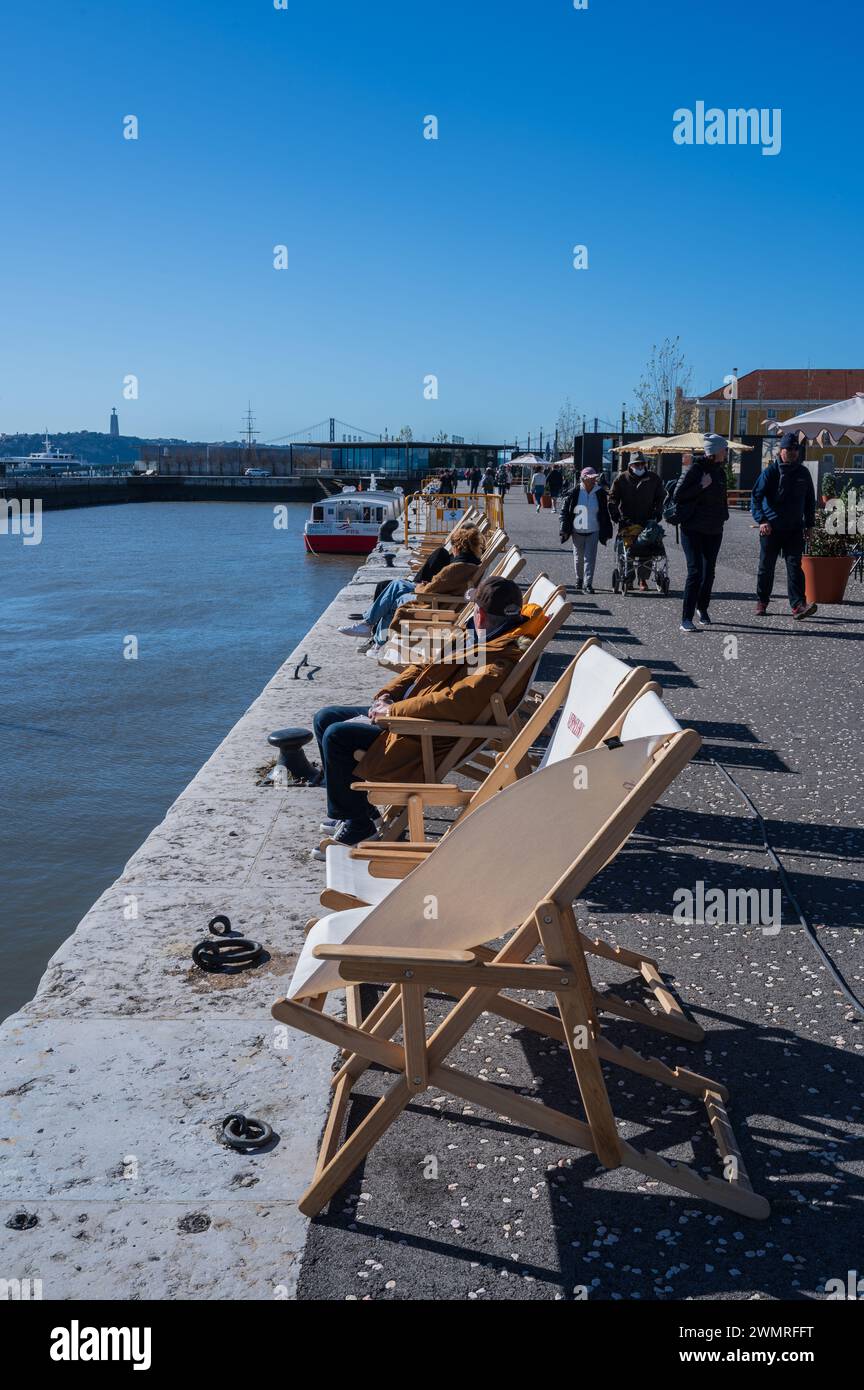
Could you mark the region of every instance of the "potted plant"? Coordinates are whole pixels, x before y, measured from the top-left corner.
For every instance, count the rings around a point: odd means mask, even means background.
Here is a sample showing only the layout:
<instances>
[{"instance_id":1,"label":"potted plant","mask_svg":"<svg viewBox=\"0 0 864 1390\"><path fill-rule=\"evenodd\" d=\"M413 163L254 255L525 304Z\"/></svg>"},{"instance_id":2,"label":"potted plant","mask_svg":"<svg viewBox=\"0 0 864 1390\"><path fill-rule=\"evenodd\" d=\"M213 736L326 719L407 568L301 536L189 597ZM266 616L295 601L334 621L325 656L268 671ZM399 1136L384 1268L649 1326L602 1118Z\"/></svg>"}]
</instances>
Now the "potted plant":
<instances>
[{"instance_id":1,"label":"potted plant","mask_svg":"<svg viewBox=\"0 0 864 1390\"><path fill-rule=\"evenodd\" d=\"M806 553L802 558L807 602L826 604L841 603L860 543L857 534L857 523L855 490L847 485L839 496L828 497L826 506L817 508L814 527L811 531Z\"/></svg>"}]
</instances>

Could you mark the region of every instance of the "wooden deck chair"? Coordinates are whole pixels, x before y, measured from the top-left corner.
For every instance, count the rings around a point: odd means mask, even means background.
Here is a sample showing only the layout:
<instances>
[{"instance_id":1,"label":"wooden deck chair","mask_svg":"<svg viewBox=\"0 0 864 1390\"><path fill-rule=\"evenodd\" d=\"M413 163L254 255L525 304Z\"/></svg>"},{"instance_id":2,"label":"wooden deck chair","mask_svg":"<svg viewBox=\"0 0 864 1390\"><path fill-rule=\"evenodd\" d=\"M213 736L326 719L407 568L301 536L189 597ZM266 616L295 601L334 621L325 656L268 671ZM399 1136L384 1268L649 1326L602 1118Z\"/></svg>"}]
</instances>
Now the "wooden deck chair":
<instances>
[{"instance_id":1,"label":"wooden deck chair","mask_svg":"<svg viewBox=\"0 0 864 1390\"><path fill-rule=\"evenodd\" d=\"M753 1192L725 1110L726 1090L719 1082L614 1044L602 1032L600 1016L606 1005L592 984L573 904L701 745L697 733L690 731L586 750L514 783L461 821L435 852L378 905L329 915L313 927L300 956L287 996L272 1007L274 1019L341 1047L346 1059L333 1081L334 1096L313 1181L298 1205L307 1217L319 1213L414 1097L431 1087L595 1155L606 1168L623 1168L746 1216L765 1218L769 1203ZM457 1065L464 1038L484 1012L567 1045L585 1116L581 1119L462 1071ZM606 1062L702 1100L722 1159L723 1178L701 1176L693 1167L631 1144L620 1135L603 1067ZM373 1063L396 1074L396 1079L347 1138L341 1138L355 1080ZM457 1000L441 1022L428 1031L424 996L433 991ZM388 987L373 1010L363 1019L358 986L365 982ZM347 988L347 1023L323 1011L328 993ZM554 1013L510 996L511 989L554 996ZM495 951L484 944L505 937L505 944ZM574 815L574 799L582 796L586 806ZM526 847L525 826L537 829ZM527 963L539 946L542 959ZM650 1127L649 1113L638 1118Z\"/></svg>"},{"instance_id":2,"label":"wooden deck chair","mask_svg":"<svg viewBox=\"0 0 864 1390\"><path fill-rule=\"evenodd\" d=\"M447 631L452 632L454 641L460 641L459 635L466 631L474 613L474 601L462 598L463 606L456 615L442 611L426 610L403 619L396 613L397 631L390 638L377 658L379 664L391 670L400 670L419 659L411 653L414 645L422 652L424 640L430 635L437 635L442 641ZM564 586L556 585L542 572L533 580L523 595L523 607L531 603L545 609L560 595L565 593ZM512 556L509 562L509 574L502 568L502 577L513 578L525 562L519 551L519 562Z\"/></svg>"},{"instance_id":3,"label":"wooden deck chair","mask_svg":"<svg viewBox=\"0 0 864 1390\"><path fill-rule=\"evenodd\" d=\"M409 562L413 567L419 567L428 554L440 545L449 543L457 529L467 524L475 525L482 535L491 534L493 529L484 510L471 506L465 510L446 535L426 533L418 537L416 545L412 545L413 554Z\"/></svg>"},{"instance_id":4,"label":"wooden deck chair","mask_svg":"<svg viewBox=\"0 0 864 1390\"><path fill-rule=\"evenodd\" d=\"M405 621L420 624L432 622L438 625L455 623L466 610L469 617L474 605L467 602L464 592L459 594L420 595L400 606L397 616L400 624ZM471 588L475 588L481 577L501 577L515 579L525 566L525 559L518 546L513 545L494 556L485 571L471 581Z\"/></svg>"},{"instance_id":5,"label":"wooden deck chair","mask_svg":"<svg viewBox=\"0 0 864 1390\"><path fill-rule=\"evenodd\" d=\"M608 662L599 662L596 650L587 658L598 639L591 638L557 684L477 789L471 792L445 784L439 787L414 784L397 789L394 784L354 784L377 795L411 808L411 798L418 795L433 805L454 805L468 815L527 770L523 754L554 715L546 706L559 704L562 716L539 764L541 768L608 739L650 737L681 732L681 728L663 704L656 682L649 682L647 668L630 668L601 649ZM326 850L326 887L320 898L322 906L337 911L380 902L442 842L414 841L383 844L370 841L356 848L332 844ZM647 1018L612 992L608 996L611 1012L693 1042L704 1041L704 1030L684 1010L663 979L656 959L628 949L619 962L637 971L661 1011ZM605 714L598 713L598 690L591 691L596 719L576 735L584 719L570 720L574 711L591 719L584 694L575 677L580 657L584 664L583 679L592 675L597 684L606 677L609 699ZM586 939L585 946L592 953L608 958L609 947L602 939ZM422 826L422 810L414 809L413 827ZM560 686L570 674L570 688L562 700ZM626 673L622 680L615 668L623 666Z\"/></svg>"},{"instance_id":6,"label":"wooden deck chair","mask_svg":"<svg viewBox=\"0 0 864 1390\"><path fill-rule=\"evenodd\" d=\"M498 529L490 536L471 577L471 585L476 586L488 571L492 574L490 567L496 564L504 553L507 553L508 541L505 531ZM457 611L463 607L465 602L463 585L463 593L418 595L415 599L410 597L405 604L400 604L399 612L405 615L416 606L431 609L439 606L445 609L453 608Z\"/></svg>"},{"instance_id":7,"label":"wooden deck chair","mask_svg":"<svg viewBox=\"0 0 864 1390\"><path fill-rule=\"evenodd\" d=\"M372 842L360 849L332 845L327 852L327 889L365 903L379 901L389 890L381 876L371 880L368 861L375 858L404 860L407 871L435 848L436 841L426 841L423 813L426 806L455 808L457 817L470 812L519 776L598 744L608 734L617 734L621 718L639 692L652 680L646 667L635 668L604 650L595 636L587 639L560 678L533 712L505 751L496 755L485 777L475 789L465 789L450 783L354 783L354 790L364 790L374 804L400 804L407 807L411 840L382 847ZM550 727L558 715L558 722L543 754L532 761L531 752L534 744ZM346 907L358 904L322 895L323 906ZM645 733L667 731L664 725Z\"/></svg>"},{"instance_id":8,"label":"wooden deck chair","mask_svg":"<svg viewBox=\"0 0 864 1390\"><path fill-rule=\"evenodd\" d=\"M532 699L532 683L542 655L572 611L572 606L566 599L563 585L554 589L546 579L550 591L542 605L546 620L542 629L531 641L473 724L389 716L379 721L383 730L396 732L419 740L425 783L438 783L456 769L473 780L483 780L488 769L484 764L477 765L474 760L485 748L503 749L509 746L523 723L521 712ZM407 823L407 810L404 805L382 805L382 838L389 841L398 839ZM328 836L319 845L323 849L333 842ZM442 741L447 751L441 752Z\"/></svg>"}]
</instances>

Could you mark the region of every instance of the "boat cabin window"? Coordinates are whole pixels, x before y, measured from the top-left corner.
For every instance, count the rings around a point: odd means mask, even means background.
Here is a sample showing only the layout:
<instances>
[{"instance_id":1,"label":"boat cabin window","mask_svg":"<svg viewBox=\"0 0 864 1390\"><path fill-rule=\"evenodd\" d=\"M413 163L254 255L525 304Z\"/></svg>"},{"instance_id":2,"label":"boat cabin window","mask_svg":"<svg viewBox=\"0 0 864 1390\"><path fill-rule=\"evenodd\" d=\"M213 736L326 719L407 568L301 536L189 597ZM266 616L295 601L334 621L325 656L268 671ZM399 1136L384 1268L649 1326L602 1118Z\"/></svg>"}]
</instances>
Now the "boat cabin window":
<instances>
[{"instance_id":1,"label":"boat cabin window","mask_svg":"<svg viewBox=\"0 0 864 1390\"><path fill-rule=\"evenodd\" d=\"M312 517L313 522L323 522L324 518L324 510L323 506L313 506Z\"/></svg>"}]
</instances>

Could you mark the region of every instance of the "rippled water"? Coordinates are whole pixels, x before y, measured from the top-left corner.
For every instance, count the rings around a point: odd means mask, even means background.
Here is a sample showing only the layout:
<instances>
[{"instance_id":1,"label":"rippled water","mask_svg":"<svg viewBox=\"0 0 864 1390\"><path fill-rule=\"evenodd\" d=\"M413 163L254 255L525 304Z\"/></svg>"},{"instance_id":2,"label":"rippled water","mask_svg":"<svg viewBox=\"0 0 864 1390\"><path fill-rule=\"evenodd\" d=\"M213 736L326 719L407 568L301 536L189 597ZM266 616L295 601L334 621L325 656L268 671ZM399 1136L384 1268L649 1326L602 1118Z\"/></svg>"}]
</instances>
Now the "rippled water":
<instances>
[{"instance_id":1,"label":"rippled water","mask_svg":"<svg viewBox=\"0 0 864 1390\"><path fill-rule=\"evenodd\" d=\"M2 868L0 895L0 1018L31 996L49 957L123 865L359 563L356 557L317 559L304 553L301 528L309 508L291 504L287 530L275 530L271 506L245 503L116 505L44 514L42 544L25 546L20 537L0 534L0 849ZM124 638L137 637L138 659L124 659Z\"/></svg>"}]
</instances>

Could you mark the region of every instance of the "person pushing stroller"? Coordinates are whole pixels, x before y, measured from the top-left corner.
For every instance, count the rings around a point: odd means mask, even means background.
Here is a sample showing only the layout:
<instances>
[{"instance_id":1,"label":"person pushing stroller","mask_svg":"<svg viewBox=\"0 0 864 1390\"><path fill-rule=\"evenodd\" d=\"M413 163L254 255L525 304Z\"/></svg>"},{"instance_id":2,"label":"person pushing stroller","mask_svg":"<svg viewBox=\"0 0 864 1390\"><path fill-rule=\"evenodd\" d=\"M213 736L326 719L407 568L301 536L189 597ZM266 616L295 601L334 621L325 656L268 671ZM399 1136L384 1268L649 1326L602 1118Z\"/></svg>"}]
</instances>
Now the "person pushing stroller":
<instances>
[{"instance_id":1,"label":"person pushing stroller","mask_svg":"<svg viewBox=\"0 0 864 1390\"><path fill-rule=\"evenodd\" d=\"M619 550L630 551L642 531L651 523L660 523L665 496L663 484L658 474L649 467L643 454L639 453L632 457L627 469L618 474L613 483L609 497L609 515L618 527L617 543ZM649 578L653 568L653 558L646 554L634 556L636 580L643 591L647 591Z\"/></svg>"}]
</instances>

